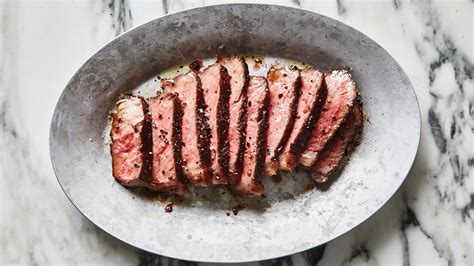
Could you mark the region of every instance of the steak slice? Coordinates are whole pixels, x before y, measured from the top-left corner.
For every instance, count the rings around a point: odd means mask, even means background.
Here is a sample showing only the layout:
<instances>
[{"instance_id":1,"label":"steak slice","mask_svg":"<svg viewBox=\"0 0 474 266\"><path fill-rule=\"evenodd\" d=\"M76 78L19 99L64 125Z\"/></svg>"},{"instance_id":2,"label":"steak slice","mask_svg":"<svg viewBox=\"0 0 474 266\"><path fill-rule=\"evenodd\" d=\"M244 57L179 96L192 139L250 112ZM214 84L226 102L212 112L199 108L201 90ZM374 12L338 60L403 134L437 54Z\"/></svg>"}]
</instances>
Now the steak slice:
<instances>
[{"instance_id":1,"label":"steak slice","mask_svg":"<svg viewBox=\"0 0 474 266\"><path fill-rule=\"evenodd\" d=\"M216 63L199 72L199 77L201 80L205 104L205 110L210 131L210 137L211 167L213 177L212 184L227 184L228 180L227 176L228 166L228 156L229 146L228 139L229 117L229 98L230 94L229 79L226 68L220 64Z\"/></svg>"},{"instance_id":2,"label":"steak slice","mask_svg":"<svg viewBox=\"0 0 474 266\"><path fill-rule=\"evenodd\" d=\"M243 167L240 179L237 184L233 187L233 191L246 196L260 196L263 192L264 188L261 182L261 169L264 163L265 151L265 137L267 126L268 113L267 110L269 102L269 90L267 80L263 77L256 77L252 76L250 79L247 94L248 102L246 112L246 141L243 159Z\"/></svg>"},{"instance_id":3,"label":"steak slice","mask_svg":"<svg viewBox=\"0 0 474 266\"><path fill-rule=\"evenodd\" d=\"M280 170L285 170L289 171L295 168L298 163L299 156L304 145L314 125L314 121L319 115L321 109L325 101L326 95L326 89L324 81L324 74L311 68L306 68L300 72L301 78L301 93L298 100L297 113L295 121L289 138L279 158L279 166Z\"/></svg>"},{"instance_id":4,"label":"steak slice","mask_svg":"<svg viewBox=\"0 0 474 266\"><path fill-rule=\"evenodd\" d=\"M181 142L180 133L181 127L180 104L176 95L169 94L155 96L149 99L149 110L151 115L152 129L152 148L153 160L152 175L150 185L151 189L179 194L182 194L188 190L181 181L182 175L179 164L179 160L181 148Z\"/></svg>"},{"instance_id":5,"label":"steak slice","mask_svg":"<svg viewBox=\"0 0 474 266\"><path fill-rule=\"evenodd\" d=\"M230 77L230 88L229 111L229 130L228 134L229 146L229 183L234 184L237 182L242 170L242 158L245 145L245 110L246 106L247 90L249 79L249 74L248 67L243 57L231 56L233 57L219 57L218 62L226 68Z\"/></svg>"},{"instance_id":6,"label":"steak slice","mask_svg":"<svg viewBox=\"0 0 474 266\"><path fill-rule=\"evenodd\" d=\"M346 120L337 131L335 135L326 146L320 154L320 155L312 167L312 178L318 183L325 183L329 178L339 167L348 149L354 141L354 137L359 131L362 125L363 117L362 108L360 104L356 104L350 111Z\"/></svg>"},{"instance_id":7,"label":"steak slice","mask_svg":"<svg viewBox=\"0 0 474 266\"><path fill-rule=\"evenodd\" d=\"M111 132L110 131L111 141L110 148L111 150L113 175L118 182L125 186L146 186L150 178L152 156L150 153L151 149L150 120L147 116L147 107L146 103L143 99L136 97L132 97L119 100L112 114L113 118Z\"/></svg>"},{"instance_id":8,"label":"steak slice","mask_svg":"<svg viewBox=\"0 0 474 266\"><path fill-rule=\"evenodd\" d=\"M346 118L349 111L353 106L357 93L357 88L350 74L344 70L336 70L325 76L325 80L327 89L327 97L321 113L310 135L300 158L300 162L303 166L310 167L314 164L319 154L329 141Z\"/></svg>"},{"instance_id":9,"label":"steak slice","mask_svg":"<svg viewBox=\"0 0 474 266\"><path fill-rule=\"evenodd\" d=\"M177 76L173 79L162 81L162 86L165 92L176 94L179 100L182 113L182 144L181 153L182 161L181 163L184 175L193 183L199 186L209 186L212 182L210 175L210 166L209 143L208 135L206 132L204 110L204 100L200 81L197 75L191 72Z\"/></svg>"},{"instance_id":10,"label":"steak slice","mask_svg":"<svg viewBox=\"0 0 474 266\"><path fill-rule=\"evenodd\" d=\"M267 75L269 84L270 98L268 114L268 121L269 125L266 138L265 174L271 176L276 174L278 169L278 158L287 141L292 129L296 115L297 106L300 87L300 72L298 68L294 66L289 67L271 68Z\"/></svg>"}]
</instances>

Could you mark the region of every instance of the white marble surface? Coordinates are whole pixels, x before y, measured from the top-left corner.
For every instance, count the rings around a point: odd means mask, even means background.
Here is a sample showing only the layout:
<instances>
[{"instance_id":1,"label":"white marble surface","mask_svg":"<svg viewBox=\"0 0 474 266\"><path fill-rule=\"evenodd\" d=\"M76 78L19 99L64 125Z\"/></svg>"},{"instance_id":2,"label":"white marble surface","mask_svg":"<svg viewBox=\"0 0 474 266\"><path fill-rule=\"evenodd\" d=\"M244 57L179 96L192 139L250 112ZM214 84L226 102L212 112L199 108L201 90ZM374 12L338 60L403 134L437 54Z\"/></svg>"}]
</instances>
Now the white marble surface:
<instances>
[{"instance_id":1,"label":"white marble surface","mask_svg":"<svg viewBox=\"0 0 474 266\"><path fill-rule=\"evenodd\" d=\"M244 1L297 6L323 14L349 24L372 38L387 50L402 66L411 80L419 99L422 118L422 132L421 143L415 164L405 183L390 202L366 222L347 234L325 245L303 253L262 263L266 265L460 265L473 265L474 256L474 78L473 74L474 10L473 1L347 1L274 0L270 1ZM229 2L220 0L166 1L125 0L79 1L75 0L21 1L0 0L0 264L102 264L185 265L194 263L172 260L139 251L111 237L90 223L76 210L63 193L56 180L49 160L48 147L49 124L55 104L63 88L81 64L99 48L122 32L164 14L198 6Z\"/></svg>"}]
</instances>

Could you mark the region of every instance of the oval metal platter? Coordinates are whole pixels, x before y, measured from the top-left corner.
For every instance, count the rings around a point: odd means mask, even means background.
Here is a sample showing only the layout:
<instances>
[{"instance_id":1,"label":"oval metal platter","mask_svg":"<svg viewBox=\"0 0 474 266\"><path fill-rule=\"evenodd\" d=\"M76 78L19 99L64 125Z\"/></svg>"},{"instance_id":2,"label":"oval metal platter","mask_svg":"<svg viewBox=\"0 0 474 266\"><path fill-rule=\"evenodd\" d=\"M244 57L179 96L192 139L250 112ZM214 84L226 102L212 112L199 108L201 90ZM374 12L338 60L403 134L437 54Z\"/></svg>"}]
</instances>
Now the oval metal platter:
<instances>
[{"instance_id":1,"label":"oval metal platter","mask_svg":"<svg viewBox=\"0 0 474 266\"><path fill-rule=\"evenodd\" d=\"M112 41L90 58L75 74L64 90L57 104L52 121L50 135L50 153L55 173L65 193L82 214L104 231L125 242L144 250L170 257L195 261L218 262L241 262L267 259L291 254L318 246L347 232L367 219L391 198L407 176L416 155L420 136L420 114L416 96L408 78L396 61L380 46L363 34L335 20L311 12L287 7L266 5L236 4L204 7L185 11L159 18L127 32ZM323 70L349 68L359 88L366 118L360 142L335 182L327 190L285 191L290 182L282 182L270 188L268 206L262 209L244 209L237 215L226 215L229 210L222 204L204 201L176 206L171 214L163 211L165 203L151 200L119 185L111 175L111 158L104 144L109 113L122 93L138 87L169 67L197 59L213 57L217 54L256 54L305 62ZM308 177L291 176L290 180Z\"/></svg>"}]
</instances>

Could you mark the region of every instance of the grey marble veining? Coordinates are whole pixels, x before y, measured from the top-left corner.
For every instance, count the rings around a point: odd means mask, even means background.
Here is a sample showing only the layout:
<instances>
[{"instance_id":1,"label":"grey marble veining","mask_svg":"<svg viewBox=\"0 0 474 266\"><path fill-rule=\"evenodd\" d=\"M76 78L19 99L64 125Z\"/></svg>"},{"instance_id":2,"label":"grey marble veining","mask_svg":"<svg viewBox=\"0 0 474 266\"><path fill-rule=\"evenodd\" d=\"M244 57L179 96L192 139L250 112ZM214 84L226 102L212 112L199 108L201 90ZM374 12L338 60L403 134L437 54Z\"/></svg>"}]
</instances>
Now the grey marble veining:
<instances>
[{"instance_id":1,"label":"grey marble veining","mask_svg":"<svg viewBox=\"0 0 474 266\"><path fill-rule=\"evenodd\" d=\"M305 8L340 20L356 28L375 40L392 54L409 75L419 99L423 121L421 144L415 164L405 183L389 203L366 222L352 231L325 245L296 255L258 263L265 265L383 265L387 264L400 265L468 265L473 263L474 205L474 142L473 17L473 5L471 1L421 1L413 2L397 0L384 2L287 0L267 2ZM66 83L83 61L113 37L130 28L162 15L184 9L227 1L176 1L105 0L77 2L73 1L49 2L11 1L0 2L0 141L2 148L0 155L0 251L0 263L45 264L78 264L194 265L195 263L172 260L137 250L107 235L88 222L67 200L58 185L51 168L47 148L49 123L55 103Z\"/></svg>"},{"instance_id":2,"label":"grey marble veining","mask_svg":"<svg viewBox=\"0 0 474 266\"><path fill-rule=\"evenodd\" d=\"M119 0L121 1L113 0L103 0L102 3L102 11L101 9L102 14L109 12L112 19L112 27L115 31L115 35L118 35L123 32L130 29L132 25L132 15L130 7L130 4L128 0Z\"/></svg>"}]
</instances>

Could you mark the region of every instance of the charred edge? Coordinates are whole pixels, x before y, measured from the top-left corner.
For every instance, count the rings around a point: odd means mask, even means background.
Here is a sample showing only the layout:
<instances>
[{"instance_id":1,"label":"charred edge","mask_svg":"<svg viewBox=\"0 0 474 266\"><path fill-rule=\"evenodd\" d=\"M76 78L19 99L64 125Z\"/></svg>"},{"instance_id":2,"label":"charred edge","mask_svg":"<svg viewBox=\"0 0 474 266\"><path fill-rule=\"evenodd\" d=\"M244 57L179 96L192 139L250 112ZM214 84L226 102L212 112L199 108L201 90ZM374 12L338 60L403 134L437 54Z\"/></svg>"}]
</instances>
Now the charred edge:
<instances>
[{"instance_id":1,"label":"charred edge","mask_svg":"<svg viewBox=\"0 0 474 266\"><path fill-rule=\"evenodd\" d=\"M344 157L341 161L338 166L328 173L328 180L331 180L331 178L336 172L344 167L350 157L351 154L360 143L360 139L362 135L363 125L363 123L361 123L356 130L353 136L352 135L352 140L347 146L344 151L343 157L344 155Z\"/></svg>"},{"instance_id":2,"label":"charred edge","mask_svg":"<svg viewBox=\"0 0 474 266\"><path fill-rule=\"evenodd\" d=\"M323 75L322 83L320 88L316 97L316 103L310 111L312 114L305 123L303 127L304 128L297 139L290 149L290 153L297 159L300 155L308 138L309 137L314 126L320 115L325 102L327 97L327 89L325 80Z\"/></svg>"},{"instance_id":3,"label":"charred edge","mask_svg":"<svg viewBox=\"0 0 474 266\"><path fill-rule=\"evenodd\" d=\"M240 143L238 151L237 161L235 162L236 166L235 169L236 173L235 174L238 178L242 172L243 166L243 158L245 149L246 131L247 119L246 115L247 105L247 94L249 83L250 78L249 73L248 66L243 58L241 58L243 67L245 72L245 78L244 85L242 89L242 94L243 100L242 111L239 118L239 143ZM234 180L236 184L239 180Z\"/></svg>"},{"instance_id":4,"label":"charred edge","mask_svg":"<svg viewBox=\"0 0 474 266\"><path fill-rule=\"evenodd\" d=\"M284 131L284 133L280 141L275 150L273 159L271 160L277 162L277 159L281 153L286 144L287 141L290 136L297 113L297 106L300 94L301 84L301 78L300 74L298 74L298 78L296 80L292 85L296 88L291 106L292 110L291 111L290 117ZM300 72L299 69L298 72Z\"/></svg>"},{"instance_id":5,"label":"charred edge","mask_svg":"<svg viewBox=\"0 0 474 266\"><path fill-rule=\"evenodd\" d=\"M265 97L260 108L257 116L257 120L259 123L257 127L257 148L255 157L256 163L254 170L254 176L252 177L253 183L249 186L248 190L235 189L235 187L231 187L232 192L236 194L236 195L253 197L255 196L259 196L264 189L261 181L262 177L260 174L264 168L265 158L265 150L266 132L268 125L268 109L270 98L268 84L265 78Z\"/></svg>"},{"instance_id":6,"label":"charred edge","mask_svg":"<svg viewBox=\"0 0 474 266\"><path fill-rule=\"evenodd\" d=\"M248 67L243 57L239 57L239 60L244 71L244 81L241 93L242 100L242 107L239 114L238 126L239 136L238 140L239 146L238 148L236 162L230 162L235 164L230 166L229 177L229 184L234 185L239 182L239 178L242 172L243 166L243 158L245 149L246 129L246 119L247 97L247 92L249 84L249 79L250 79ZM224 59L221 57L217 61L219 62ZM232 141L229 138L228 141Z\"/></svg>"},{"instance_id":7,"label":"charred edge","mask_svg":"<svg viewBox=\"0 0 474 266\"><path fill-rule=\"evenodd\" d=\"M240 115L239 120L239 127L241 134L239 134L241 143L241 145L239 149L239 155L238 157L240 168L242 168L242 164L244 149L245 149L246 129L246 124L247 118L246 118L248 91L249 84L250 80L250 76L248 66L243 57L241 59L245 74L244 77L245 78L243 88L242 87L243 107L242 105L243 110Z\"/></svg>"},{"instance_id":8,"label":"charred edge","mask_svg":"<svg viewBox=\"0 0 474 266\"><path fill-rule=\"evenodd\" d=\"M324 147L328 145L328 143L332 142L332 141L340 127L344 124L347 119L348 115L350 111L354 106L356 102L358 102L359 95L357 87L355 85L355 90L356 98L347 105L346 106L344 113L342 115L343 119L337 124L334 127L334 129L331 134L322 150L319 151L317 156L314 158L312 158L311 166L310 168L315 164L318 159L319 155L324 149ZM350 77L352 81L352 76L350 76Z\"/></svg>"},{"instance_id":9,"label":"charred edge","mask_svg":"<svg viewBox=\"0 0 474 266\"><path fill-rule=\"evenodd\" d=\"M200 60L196 60L192 62L188 65L188 66L192 72L196 73L198 76L199 71L203 68L203 62Z\"/></svg>"},{"instance_id":10,"label":"charred edge","mask_svg":"<svg viewBox=\"0 0 474 266\"><path fill-rule=\"evenodd\" d=\"M211 162L210 147L210 128L208 120L205 114L206 113L205 109L206 109L203 91L201 82L198 76L196 74L197 84L197 103L195 113L196 111L196 120L198 132L198 146L201 165L205 182L207 185L210 181L209 179ZM203 109L205 112L199 112L199 109Z\"/></svg>"},{"instance_id":11,"label":"charred edge","mask_svg":"<svg viewBox=\"0 0 474 266\"><path fill-rule=\"evenodd\" d=\"M143 97L139 97L142 103L144 116L143 124L141 134L142 143L140 151L142 156L143 163L140 174L139 179L147 183L151 182L152 165L153 159L153 155L151 154L152 150L152 130L151 117L148 108L147 104Z\"/></svg>"},{"instance_id":12,"label":"charred edge","mask_svg":"<svg viewBox=\"0 0 474 266\"><path fill-rule=\"evenodd\" d=\"M258 135L258 139L257 146L258 144L258 149L256 157L256 166L255 173L258 173L255 177L255 181L261 182L263 175L261 174L264 166L266 151L265 153L266 147L266 138L265 138L268 128L269 124L268 119L268 111L270 99L268 84L267 82L265 92L266 92L266 96L264 100L264 103L258 117L258 119L262 121L262 125L260 127Z\"/></svg>"},{"instance_id":13,"label":"charred edge","mask_svg":"<svg viewBox=\"0 0 474 266\"><path fill-rule=\"evenodd\" d=\"M219 99L217 114L218 115L217 122L217 132L219 136L216 135L219 149L218 154L218 162L221 168L221 172L226 176L222 177L222 183L227 183L229 174L228 167L229 139L228 141L229 117L229 110L230 88L230 77L225 67L221 66L221 76L222 78L220 86L222 99Z\"/></svg>"},{"instance_id":14,"label":"charred edge","mask_svg":"<svg viewBox=\"0 0 474 266\"><path fill-rule=\"evenodd\" d=\"M332 178L339 170L343 169L347 162L351 154L360 143L361 135L362 137L363 123L363 118L352 136L350 136L351 140L350 142L345 148L343 152L343 157L336 167L335 167L325 176L327 178L319 182L316 179L315 181L320 189L325 190L336 180ZM364 117L363 106L361 99L357 98L355 103L352 108L360 108L361 117ZM332 140L328 143L327 147L330 147ZM337 131L341 131L345 127L341 127ZM337 132L333 135L338 135Z\"/></svg>"},{"instance_id":15,"label":"charred edge","mask_svg":"<svg viewBox=\"0 0 474 266\"><path fill-rule=\"evenodd\" d=\"M169 94L173 99L174 103L174 112L173 116L174 118L174 122L173 126L174 134L172 134L173 149L173 153L176 164L175 163L177 178L182 184L186 184L186 181L184 177L184 172L182 166L182 134L181 130L182 126L182 121L183 113L180 107L180 102L177 96Z\"/></svg>"},{"instance_id":16,"label":"charred edge","mask_svg":"<svg viewBox=\"0 0 474 266\"><path fill-rule=\"evenodd\" d=\"M356 104L360 104L361 102L359 99L359 91L358 91L356 86L354 86L356 95L353 101L352 101L347 105L346 106L345 111L342 116L343 116L343 119L341 119L341 122L337 125L335 131L334 129L333 133L326 143L329 143L335 137L333 136L337 134L336 133L346 121L348 116L349 116L349 113ZM352 76L351 79L352 81Z\"/></svg>"},{"instance_id":17,"label":"charred edge","mask_svg":"<svg viewBox=\"0 0 474 266\"><path fill-rule=\"evenodd\" d=\"M318 95L318 101L313 110L312 109L313 114L307 122L307 124L305 125L308 129L312 129L318 120L320 116L325 102L326 102L327 96L327 86L324 77L323 78L320 90L321 95ZM311 130L308 130L302 138L302 142L300 143L299 152L301 152L303 148L305 143L311 132Z\"/></svg>"}]
</instances>

